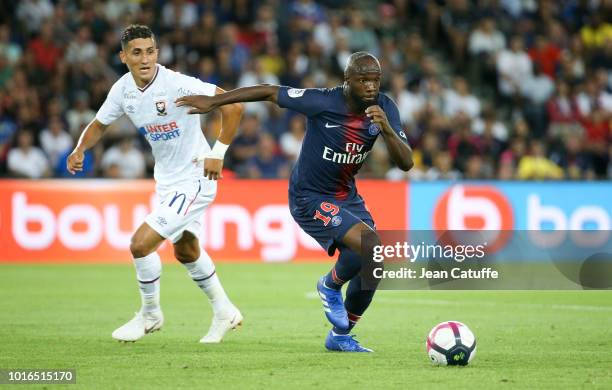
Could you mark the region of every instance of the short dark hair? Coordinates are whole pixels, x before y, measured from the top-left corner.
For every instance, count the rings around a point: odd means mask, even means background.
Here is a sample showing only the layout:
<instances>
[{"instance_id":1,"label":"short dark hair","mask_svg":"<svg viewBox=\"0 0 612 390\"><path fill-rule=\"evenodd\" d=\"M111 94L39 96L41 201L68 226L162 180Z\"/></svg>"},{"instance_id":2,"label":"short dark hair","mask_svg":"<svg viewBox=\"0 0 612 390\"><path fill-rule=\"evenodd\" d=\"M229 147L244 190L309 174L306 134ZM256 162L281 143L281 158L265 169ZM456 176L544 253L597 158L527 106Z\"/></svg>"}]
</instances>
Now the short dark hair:
<instances>
[{"instance_id":1,"label":"short dark hair","mask_svg":"<svg viewBox=\"0 0 612 390\"><path fill-rule=\"evenodd\" d=\"M149 27L144 25L136 25L134 24L127 27L123 32L121 38L121 45L122 49L126 49L125 48L129 42L135 39L142 38L152 38L155 42L155 37L153 33Z\"/></svg>"}]
</instances>

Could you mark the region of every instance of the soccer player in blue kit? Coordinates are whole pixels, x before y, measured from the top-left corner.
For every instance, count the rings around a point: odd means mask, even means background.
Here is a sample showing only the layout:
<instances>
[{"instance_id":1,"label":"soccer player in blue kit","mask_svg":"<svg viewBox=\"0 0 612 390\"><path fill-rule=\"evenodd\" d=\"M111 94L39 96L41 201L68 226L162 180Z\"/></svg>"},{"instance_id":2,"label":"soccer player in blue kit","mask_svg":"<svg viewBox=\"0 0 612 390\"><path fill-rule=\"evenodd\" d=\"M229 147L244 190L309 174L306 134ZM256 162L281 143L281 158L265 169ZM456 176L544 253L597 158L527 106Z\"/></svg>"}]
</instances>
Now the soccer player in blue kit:
<instances>
[{"instance_id":1,"label":"soccer player in blue kit","mask_svg":"<svg viewBox=\"0 0 612 390\"><path fill-rule=\"evenodd\" d=\"M368 52L356 52L350 56L344 71L344 84L330 89L297 89L283 86L263 85L239 88L216 96L193 95L176 99L177 106L191 105L190 113L205 113L225 104L254 101L270 101L308 116L307 130L299 157L289 181L289 203L291 214L300 227L319 242L331 257L337 248L340 254L333 268L317 282L317 289L322 301L326 317L333 326L327 336L325 345L328 350L351 352L373 352L358 343L350 332L372 301L375 290L362 285L360 273L363 263L371 262L373 246L380 243L372 217L356 188L354 176L359 170L380 133L383 138L391 158L398 167L406 171L413 167L412 152L400 123L399 113L396 104L386 95L379 93L381 69L378 59ZM347 281L346 299L343 300L341 289Z\"/></svg>"}]
</instances>

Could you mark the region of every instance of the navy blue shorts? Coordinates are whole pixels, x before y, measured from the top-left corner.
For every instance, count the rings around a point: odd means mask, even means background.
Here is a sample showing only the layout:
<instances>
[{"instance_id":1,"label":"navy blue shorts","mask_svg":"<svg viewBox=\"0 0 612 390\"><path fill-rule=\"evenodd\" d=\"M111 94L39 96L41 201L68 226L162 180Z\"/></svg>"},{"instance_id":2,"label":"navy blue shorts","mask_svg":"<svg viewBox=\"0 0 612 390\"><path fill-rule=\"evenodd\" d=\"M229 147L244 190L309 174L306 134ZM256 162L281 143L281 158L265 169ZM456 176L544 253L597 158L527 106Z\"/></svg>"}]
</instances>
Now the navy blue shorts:
<instances>
[{"instance_id":1,"label":"navy blue shorts","mask_svg":"<svg viewBox=\"0 0 612 390\"><path fill-rule=\"evenodd\" d=\"M333 256L336 249L341 245L341 241L351 227L358 223L363 222L375 230L375 223L362 198L358 195L350 199L343 201L338 201L332 197L316 196L293 196L289 195L289 202L290 211L294 219L303 230L312 237L328 252L329 256Z\"/></svg>"}]
</instances>

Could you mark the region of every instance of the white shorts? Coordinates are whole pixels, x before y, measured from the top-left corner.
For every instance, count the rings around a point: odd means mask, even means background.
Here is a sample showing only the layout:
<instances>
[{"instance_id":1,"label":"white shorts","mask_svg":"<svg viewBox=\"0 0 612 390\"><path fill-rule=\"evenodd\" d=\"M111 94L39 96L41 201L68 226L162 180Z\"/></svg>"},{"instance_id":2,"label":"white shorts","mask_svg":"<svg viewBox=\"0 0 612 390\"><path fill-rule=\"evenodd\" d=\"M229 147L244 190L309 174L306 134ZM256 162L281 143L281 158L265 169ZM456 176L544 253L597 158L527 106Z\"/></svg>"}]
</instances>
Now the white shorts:
<instances>
[{"instance_id":1,"label":"white shorts","mask_svg":"<svg viewBox=\"0 0 612 390\"><path fill-rule=\"evenodd\" d=\"M158 189L157 195L158 197L157 203L152 212L146 217L145 222L163 237L170 240L174 243L181 239L184 231L188 231L192 233L197 237L201 231L202 227L201 222L201 217L204 211L213 201L216 195L217 187L216 181L210 180L203 178L195 178L190 181L186 181L162 190Z\"/></svg>"}]
</instances>

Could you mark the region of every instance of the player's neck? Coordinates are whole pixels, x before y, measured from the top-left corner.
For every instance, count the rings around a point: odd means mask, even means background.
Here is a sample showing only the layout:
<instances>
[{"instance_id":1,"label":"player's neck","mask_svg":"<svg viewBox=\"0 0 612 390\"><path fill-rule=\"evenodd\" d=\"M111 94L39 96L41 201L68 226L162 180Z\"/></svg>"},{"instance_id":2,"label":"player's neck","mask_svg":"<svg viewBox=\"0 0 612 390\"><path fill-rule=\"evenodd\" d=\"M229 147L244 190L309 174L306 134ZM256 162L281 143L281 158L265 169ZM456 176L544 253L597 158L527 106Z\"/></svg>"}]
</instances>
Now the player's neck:
<instances>
[{"instance_id":1,"label":"player's neck","mask_svg":"<svg viewBox=\"0 0 612 390\"><path fill-rule=\"evenodd\" d=\"M151 82L155 77L157 73L158 69L155 69L155 70L151 76L145 77L144 78L137 75L136 72L130 72L134 81L138 88L142 89L151 83Z\"/></svg>"},{"instance_id":2,"label":"player's neck","mask_svg":"<svg viewBox=\"0 0 612 390\"><path fill-rule=\"evenodd\" d=\"M364 115L366 107L363 106L363 103L360 102L355 100L350 94L347 88L343 88L343 93L345 100L350 112L357 115Z\"/></svg>"},{"instance_id":3,"label":"player's neck","mask_svg":"<svg viewBox=\"0 0 612 390\"><path fill-rule=\"evenodd\" d=\"M145 79L141 78L140 78L132 74L132 76L138 88L143 88L150 83L150 82L152 78L153 77Z\"/></svg>"}]
</instances>

